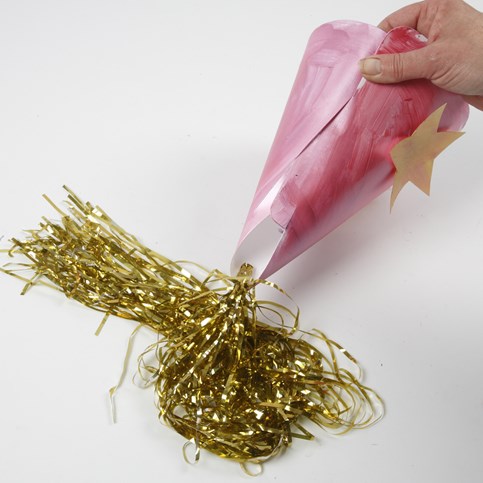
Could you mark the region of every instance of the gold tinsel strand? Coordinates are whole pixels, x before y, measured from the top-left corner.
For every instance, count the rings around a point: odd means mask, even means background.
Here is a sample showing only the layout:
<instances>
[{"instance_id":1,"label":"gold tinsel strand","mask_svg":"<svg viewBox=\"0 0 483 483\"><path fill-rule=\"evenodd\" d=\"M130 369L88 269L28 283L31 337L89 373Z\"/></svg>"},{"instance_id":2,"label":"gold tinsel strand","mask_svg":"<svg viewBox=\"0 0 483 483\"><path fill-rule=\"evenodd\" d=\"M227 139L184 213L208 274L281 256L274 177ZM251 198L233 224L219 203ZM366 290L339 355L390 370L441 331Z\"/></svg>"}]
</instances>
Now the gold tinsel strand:
<instances>
[{"instance_id":1,"label":"gold tinsel strand","mask_svg":"<svg viewBox=\"0 0 483 483\"><path fill-rule=\"evenodd\" d=\"M102 209L82 201L66 187L68 194L66 214L45 197L61 216L60 223L44 219L38 229L29 231L26 240L13 239L9 255L23 254L29 262L4 265L3 271L27 282L22 294L35 284L46 284L61 291L67 296L105 314L101 326L112 315L132 320L155 331L158 339L139 358L139 373L147 385L154 385L160 418L188 440L184 450L193 444L197 461L200 447L241 463L248 473L247 463L260 463L277 454L291 443L292 438L312 439L313 435L302 425L309 420L324 429L340 433L370 425L382 417L382 402L375 392L363 385L347 366L359 372L355 359L340 346L319 331L304 332L298 328L299 317L298 308L290 309L278 303L257 299L255 291L257 285L267 286L286 297L289 305L294 304L283 290L271 282L251 278L251 266L245 265L234 278L217 271L209 271L194 263L171 261L146 247L110 219ZM28 280L20 274L22 270L31 270L34 274Z\"/></svg>"}]
</instances>

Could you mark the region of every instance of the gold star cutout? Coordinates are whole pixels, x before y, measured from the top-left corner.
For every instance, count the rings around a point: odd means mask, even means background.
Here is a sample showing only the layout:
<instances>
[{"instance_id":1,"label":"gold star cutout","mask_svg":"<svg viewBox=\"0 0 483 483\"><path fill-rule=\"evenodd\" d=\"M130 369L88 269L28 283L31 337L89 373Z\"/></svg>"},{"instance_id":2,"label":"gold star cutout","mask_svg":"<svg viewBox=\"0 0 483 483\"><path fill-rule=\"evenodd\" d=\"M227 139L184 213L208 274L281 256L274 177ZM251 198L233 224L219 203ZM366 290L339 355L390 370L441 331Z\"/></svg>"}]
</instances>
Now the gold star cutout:
<instances>
[{"instance_id":1,"label":"gold star cutout","mask_svg":"<svg viewBox=\"0 0 483 483\"><path fill-rule=\"evenodd\" d=\"M434 160L443 150L465 133L461 132L438 132L438 128L446 103L434 112L418 126L411 136L399 142L391 151L391 156L396 169L391 196L390 205L391 210L398 195L402 188L410 181L429 196L430 190L430 185Z\"/></svg>"}]
</instances>

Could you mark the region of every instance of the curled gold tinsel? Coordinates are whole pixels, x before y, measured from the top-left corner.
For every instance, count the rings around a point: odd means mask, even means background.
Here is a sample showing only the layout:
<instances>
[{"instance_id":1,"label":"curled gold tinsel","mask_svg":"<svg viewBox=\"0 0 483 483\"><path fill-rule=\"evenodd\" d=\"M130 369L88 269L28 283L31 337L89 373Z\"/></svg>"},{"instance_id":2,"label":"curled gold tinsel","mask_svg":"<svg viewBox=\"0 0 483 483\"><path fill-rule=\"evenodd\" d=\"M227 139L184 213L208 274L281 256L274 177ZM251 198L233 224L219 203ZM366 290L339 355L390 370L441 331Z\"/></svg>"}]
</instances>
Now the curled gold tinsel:
<instances>
[{"instance_id":1,"label":"curled gold tinsel","mask_svg":"<svg viewBox=\"0 0 483 483\"><path fill-rule=\"evenodd\" d=\"M193 263L170 260L149 249L111 220L101 208L82 201L66 187L68 214L45 197L61 216L60 223L43 219L38 229L29 231L26 240L13 239L9 255L23 254L29 262L6 264L2 270L27 282L22 294L35 284L46 284L61 291L67 296L105 314L101 325L112 315L132 320L155 331L158 339L139 357L139 372L146 385L154 385L160 418L186 438L185 458L190 445L194 445L196 461L201 448L242 463L260 463L277 454L291 443L292 438L312 439L313 435L304 425L308 420L327 430L340 433L370 425L382 416L383 406L376 393L363 385L348 367L358 370L355 359L340 346L319 331L304 332L300 329L298 308L290 309L278 303L257 299L255 290L260 284L286 296L289 305L295 305L280 287L270 282L251 278L251 266L245 265L235 278L215 270L209 271ZM31 270L34 274L28 279L19 274L21 270Z\"/></svg>"}]
</instances>

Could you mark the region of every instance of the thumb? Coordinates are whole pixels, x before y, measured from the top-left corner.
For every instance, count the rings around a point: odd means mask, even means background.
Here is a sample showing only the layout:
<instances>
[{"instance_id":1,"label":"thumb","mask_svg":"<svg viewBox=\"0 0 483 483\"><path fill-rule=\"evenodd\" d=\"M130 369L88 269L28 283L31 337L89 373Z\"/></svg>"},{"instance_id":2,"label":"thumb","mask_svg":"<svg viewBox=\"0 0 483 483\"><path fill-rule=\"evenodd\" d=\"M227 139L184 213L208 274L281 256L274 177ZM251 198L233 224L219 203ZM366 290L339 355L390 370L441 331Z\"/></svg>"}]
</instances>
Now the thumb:
<instances>
[{"instance_id":1,"label":"thumb","mask_svg":"<svg viewBox=\"0 0 483 483\"><path fill-rule=\"evenodd\" d=\"M359 61L359 67L362 74L367 80L378 83L395 83L413 79L424 78L430 78L431 73L428 67L431 67L430 57L427 50L428 46L424 48L404 53L389 54L372 56Z\"/></svg>"},{"instance_id":2,"label":"thumb","mask_svg":"<svg viewBox=\"0 0 483 483\"><path fill-rule=\"evenodd\" d=\"M483 111L483 96L463 96L463 97L465 101L479 110Z\"/></svg>"}]
</instances>

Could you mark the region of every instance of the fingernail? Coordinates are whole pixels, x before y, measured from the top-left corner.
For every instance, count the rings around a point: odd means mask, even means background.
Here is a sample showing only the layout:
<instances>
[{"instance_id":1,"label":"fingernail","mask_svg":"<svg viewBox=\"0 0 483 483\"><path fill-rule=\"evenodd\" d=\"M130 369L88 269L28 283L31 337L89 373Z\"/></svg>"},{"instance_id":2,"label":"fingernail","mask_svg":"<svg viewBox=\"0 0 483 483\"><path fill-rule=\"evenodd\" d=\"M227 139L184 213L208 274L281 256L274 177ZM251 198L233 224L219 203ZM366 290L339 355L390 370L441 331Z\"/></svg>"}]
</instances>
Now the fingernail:
<instances>
[{"instance_id":1,"label":"fingernail","mask_svg":"<svg viewBox=\"0 0 483 483\"><path fill-rule=\"evenodd\" d=\"M362 74L371 76L375 75L379 75L381 72L381 63L379 59L373 58L367 58L359 61L359 67Z\"/></svg>"}]
</instances>

